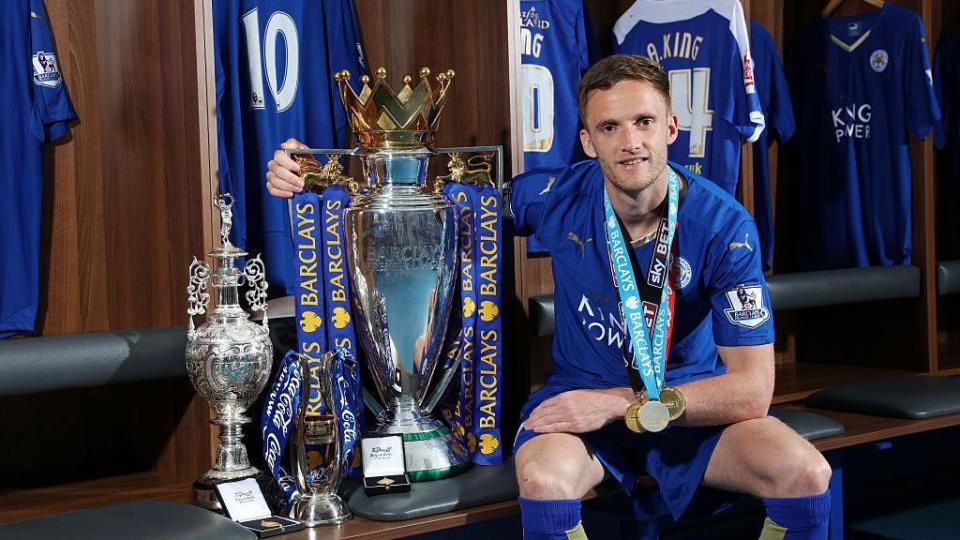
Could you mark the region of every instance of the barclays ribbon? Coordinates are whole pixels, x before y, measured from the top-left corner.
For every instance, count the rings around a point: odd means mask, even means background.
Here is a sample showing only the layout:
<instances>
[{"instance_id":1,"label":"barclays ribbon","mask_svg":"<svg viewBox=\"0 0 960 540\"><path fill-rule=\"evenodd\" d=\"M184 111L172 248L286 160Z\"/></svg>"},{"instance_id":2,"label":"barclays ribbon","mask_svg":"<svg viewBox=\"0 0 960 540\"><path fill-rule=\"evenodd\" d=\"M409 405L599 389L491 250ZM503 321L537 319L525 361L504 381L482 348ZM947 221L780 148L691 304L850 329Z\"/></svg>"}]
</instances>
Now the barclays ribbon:
<instances>
[{"instance_id":1,"label":"barclays ribbon","mask_svg":"<svg viewBox=\"0 0 960 540\"><path fill-rule=\"evenodd\" d=\"M502 398L501 380L503 348L503 334L501 305L503 250L501 219L502 199L499 193L493 186L485 185L480 190L477 220L478 228L475 235L478 310L477 331L478 347L475 351L475 384L477 391L475 414L478 450L473 459L475 463L486 465L498 465L503 463L500 428L500 413Z\"/></svg>"},{"instance_id":2,"label":"barclays ribbon","mask_svg":"<svg viewBox=\"0 0 960 540\"><path fill-rule=\"evenodd\" d=\"M318 380L319 358L327 351L327 341L324 320L325 312L323 271L326 266L320 244L321 236L322 209L319 197L314 193L304 191L293 197L294 221L294 238L296 250L295 273L297 284L295 299L295 312L297 323L298 351L308 357L310 398L306 406L308 414L322 414L326 412L326 404L323 403Z\"/></svg>"},{"instance_id":3,"label":"barclays ribbon","mask_svg":"<svg viewBox=\"0 0 960 540\"><path fill-rule=\"evenodd\" d=\"M283 462L288 455L287 446L300 403L301 388L303 381L298 359L294 351L289 351L281 361L273 383L265 400L261 418L262 450L266 465L277 482L288 505L296 493L296 484Z\"/></svg>"},{"instance_id":4,"label":"barclays ribbon","mask_svg":"<svg viewBox=\"0 0 960 540\"><path fill-rule=\"evenodd\" d=\"M664 380L671 320L670 306L672 290L669 281L669 270L667 264L676 229L679 200L679 178L669 166L666 228L661 227L654 255L654 261L662 257L664 264L660 269L651 268L647 273L660 273L662 287L651 338L643 305L627 247L622 235L619 223L608 194L604 189L605 228L607 243L616 284L633 350L632 369L638 371L649 400L658 400ZM648 283L652 282L656 276L648 276ZM657 253L658 249L666 253Z\"/></svg>"},{"instance_id":5,"label":"barclays ribbon","mask_svg":"<svg viewBox=\"0 0 960 540\"><path fill-rule=\"evenodd\" d=\"M334 351L340 359L332 371L339 391L351 394L340 396L343 405L338 411L337 417L343 434L343 457L352 459L355 444L364 427L363 422L362 400L358 399L359 393L359 374L356 364L357 339L351 313L351 300L349 274L347 267L343 220L345 209L350 205L351 197L345 189L337 184L324 189L322 201L322 220L321 243L325 263L322 269L327 338L327 350ZM346 461L349 467L352 462Z\"/></svg>"},{"instance_id":6,"label":"barclays ribbon","mask_svg":"<svg viewBox=\"0 0 960 540\"><path fill-rule=\"evenodd\" d=\"M476 227L475 218L479 193L475 186L456 183L451 183L444 186L443 191L456 207L459 227L457 244L459 267L458 293L459 303L454 305L455 314L451 316L450 324L457 327L455 337L450 329L445 347L445 361L454 361L457 354L461 362L459 384L450 386L458 389L452 424L454 433L461 441L471 455L476 451L477 441L474 420L475 381L474 376L474 365L476 330L476 300L475 235Z\"/></svg>"}]
</instances>

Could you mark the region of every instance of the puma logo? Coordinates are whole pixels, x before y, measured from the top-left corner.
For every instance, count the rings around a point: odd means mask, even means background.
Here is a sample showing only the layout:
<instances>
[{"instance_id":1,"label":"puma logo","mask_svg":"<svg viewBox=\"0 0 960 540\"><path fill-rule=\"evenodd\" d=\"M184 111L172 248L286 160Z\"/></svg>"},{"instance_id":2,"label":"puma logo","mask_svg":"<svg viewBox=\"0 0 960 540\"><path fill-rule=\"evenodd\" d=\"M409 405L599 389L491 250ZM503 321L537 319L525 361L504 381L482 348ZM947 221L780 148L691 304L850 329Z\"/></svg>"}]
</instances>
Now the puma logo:
<instances>
[{"instance_id":1,"label":"puma logo","mask_svg":"<svg viewBox=\"0 0 960 540\"><path fill-rule=\"evenodd\" d=\"M752 246L750 246L749 241L749 233L745 233L745 238L744 242L733 242L729 243L729 249L732 250L739 248L745 248L752 252L753 250Z\"/></svg>"},{"instance_id":2,"label":"puma logo","mask_svg":"<svg viewBox=\"0 0 960 540\"><path fill-rule=\"evenodd\" d=\"M581 259L585 256L585 250L586 244L592 242L593 238L589 238L585 241L582 241L577 234L573 232L569 232L567 236L570 240L577 244L580 248Z\"/></svg>"},{"instance_id":3,"label":"puma logo","mask_svg":"<svg viewBox=\"0 0 960 540\"><path fill-rule=\"evenodd\" d=\"M548 180L548 182L545 188L540 192L539 191L539 195L543 195L549 192L550 192L551 188L557 178L554 176L550 176Z\"/></svg>"}]
</instances>

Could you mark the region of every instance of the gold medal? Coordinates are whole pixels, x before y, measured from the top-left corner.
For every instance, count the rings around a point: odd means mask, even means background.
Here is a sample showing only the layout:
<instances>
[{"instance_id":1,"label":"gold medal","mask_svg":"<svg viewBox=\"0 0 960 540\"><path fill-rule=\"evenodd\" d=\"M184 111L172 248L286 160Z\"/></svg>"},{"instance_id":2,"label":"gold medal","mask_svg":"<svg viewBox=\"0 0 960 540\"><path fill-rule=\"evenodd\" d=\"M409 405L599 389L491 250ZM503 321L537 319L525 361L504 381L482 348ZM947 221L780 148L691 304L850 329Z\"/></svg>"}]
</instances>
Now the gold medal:
<instances>
[{"instance_id":1,"label":"gold medal","mask_svg":"<svg viewBox=\"0 0 960 540\"><path fill-rule=\"evenodd\" d=\"M639 414L644 402L638 401L629 405L625 413L624 420L627 427L632 431L638 433L642 433L646 430L640 425Z\"/></svg>"},{"instance_id":2,"label":"gold medal","mask_svg":"<svg viewBox=\"0 0 960 540\"><path fill-rule=\"evenodd\" d=\"M669 419L671 422L677 420L684 414L686 405L684 397L677 389L670 387L664 387L660 393L660 400L667 408L669 412Z\"/></svg>"},{"instance_id":3,"label":"gold medal","mask_svg":"<svg viewBox=\"0 0 960 540\"><path fill-rule=\"evenodd\" d=\"M670 413L666 405L659 401L647 401L640 409L638 417L641 427L647 431L654 432L659 432L666 428L670 420Z\"/></svg>"}]
</instances>

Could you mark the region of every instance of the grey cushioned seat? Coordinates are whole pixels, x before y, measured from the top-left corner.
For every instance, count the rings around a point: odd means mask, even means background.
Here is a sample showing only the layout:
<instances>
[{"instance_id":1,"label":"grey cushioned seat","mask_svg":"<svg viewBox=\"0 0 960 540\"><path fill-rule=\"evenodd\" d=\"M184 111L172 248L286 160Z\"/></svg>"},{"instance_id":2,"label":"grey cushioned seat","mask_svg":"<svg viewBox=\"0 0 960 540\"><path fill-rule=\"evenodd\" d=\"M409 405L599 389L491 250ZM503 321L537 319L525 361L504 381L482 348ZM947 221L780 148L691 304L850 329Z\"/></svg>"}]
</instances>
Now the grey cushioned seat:
<instances>
[{"instance_id":1,"label":"grey cushioned seat","mask_svg":"<svg viewBox=\"0 0 960 540\"><path fill-rule=\"evenodd\" d=\"M938 294L942 296L960 292L960 260L946 261L938 263L937 268L937 286Z\"/></svg>"},{"instance_id":2,"label":"grey cushioned seat","mask_svg":"<svg viewBox=\"0 0 960 540\"><path fill-rule=\"evenodd\" d=\"M833 436L844 434L844 426L834 420L821 415L805 411L776 406L771 408L769 414L781 420L804 438L811 441Z\"/></svg>"},{"instance_id":3,"label":"grey cushioned seat","mask_svg":"<svg viewBox=\"0 0 960 540\"><path fill-rule=\"evenodd\" d=\"M355 483L346 487L346 499L351 510L356 514L371 519L382 521L393 521L410 519L518 498L519 492L515 477L513 463L500 466L475 466L461 475L451 478L428 482L414 483L408 493L387 494L370 497Z\"/></svg>"},{"instance_id":4,"label":"grey cushioned seat","mask_svg":"<svg viewBox=\"0 0 960 540\"><path fill-rule=\"evenodd\" d=\"M0 341L0 396L24 395L70 388L79 388L157 379L186 377L185 359L186 333L185 328L149 328L137 330L90 333L40 337Z\"/></svg>"},{"instance_id":5,"label":"grey cushioned seat","mask_svg":"<svg viewBox=\"0 0 960 540\"><path fill-rule=\"evenodd\" d=\"M819 391L807 398L806 403L809 407L878 416L920 419L960 413L960 378L954 377L922 376L906 376L897 378L854 383L829 388Z\"/></svg>"},{"instance_id":6,"label":"grey cushioned seat","mask_svg":"<svg viewBox=\"0 0 960 540\"><path fill-rule=\"evenodd\" d=\"M767 279L772 308L777 311L902 298L914 298L920 295L920 273L918 268L905 266L890 266L831 270L773 275Z\"/></svg>"},{"instance_id":7,"label":"grey cushioned seat","mask_svg":"<svg viewBox=\"0 0 960 540\"><path fill-rule=\"evenodd\" d=\"M228 518L201 508L184 504L164 501L145 501L73 512L0 526L0 540L64 539L79 540L181 540L208 540L256 539L256 535Z\"/></svg>"}]
</instances>

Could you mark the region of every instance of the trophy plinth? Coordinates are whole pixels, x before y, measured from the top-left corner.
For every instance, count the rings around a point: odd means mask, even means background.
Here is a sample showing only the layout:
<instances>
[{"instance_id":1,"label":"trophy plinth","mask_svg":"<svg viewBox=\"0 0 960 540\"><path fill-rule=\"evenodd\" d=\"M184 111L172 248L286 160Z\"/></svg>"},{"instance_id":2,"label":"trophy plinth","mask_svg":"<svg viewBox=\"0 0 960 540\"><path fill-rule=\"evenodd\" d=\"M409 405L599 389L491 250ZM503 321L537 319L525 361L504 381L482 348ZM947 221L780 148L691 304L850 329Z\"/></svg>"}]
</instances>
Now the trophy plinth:
<instances>
[{"instance_id":1,"label":"trophy plinth","mask_svg":"<svg viewBox=\"0 0 960 540\"><path fill-rule=\"evenodd\" d=\"M210 423L219 426L219 444L214 465L193 486L195 504L217 511L222 510L214 492L216 484L261 475L261 471L250 465L246 448L243 443L242 425L251 421L244 413L265 387L271 370L273 353L265 314L266 284L263 264L259 257L249 260L242 271L235 267L235 260L248 254L229 243L232 199L229 195L222 195L213 202L221 211L221 246L207 254L216 261L211 283L216 293L216 306L205 323L198 328L194 327L193 316L204 314L210 295L206 292L210 269L206 264L194 258L190 268L189 303L189 318L186 352L187 372L199 395L209 403L217 416ZM245 282L250 288L246 295L252 309L265 311L261 325L249 321L247 313L239 306L238 289Z\"/></svg>"}]
</instances>

